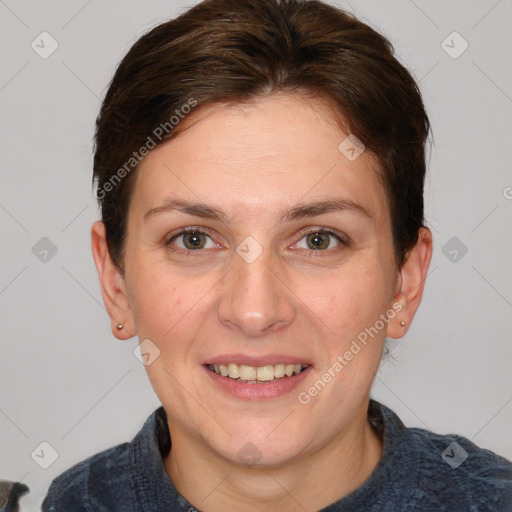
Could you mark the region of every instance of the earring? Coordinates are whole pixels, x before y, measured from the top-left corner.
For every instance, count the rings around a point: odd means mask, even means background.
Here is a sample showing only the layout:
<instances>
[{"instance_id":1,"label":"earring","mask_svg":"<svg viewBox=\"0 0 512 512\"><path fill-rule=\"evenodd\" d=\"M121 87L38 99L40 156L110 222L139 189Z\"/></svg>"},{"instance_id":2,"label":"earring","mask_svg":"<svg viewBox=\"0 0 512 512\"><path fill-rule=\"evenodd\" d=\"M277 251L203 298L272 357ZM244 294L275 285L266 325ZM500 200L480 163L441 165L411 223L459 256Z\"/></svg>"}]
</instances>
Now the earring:
<instances>
[{"instance_id":1,"label":"earring","mask_svg":"<svg viewBox=\"0 0 512 512\"><path fill-rule=\"evenodd\" d=\"M405 321L401 321L400 324L400 325L402 329L403 330L406 325L406 322Z\"/></svg>"},{"instance_id":2,"label":"earring","mask_svg":"<svg viewBox=\"0 0 512 512\"><path fill-rule=\"evenodd\" d=\"M116 328L119 330L122 330L124 326L124 325L120 323L121 324L117 324Z\"/></svg>"}]
</instances>

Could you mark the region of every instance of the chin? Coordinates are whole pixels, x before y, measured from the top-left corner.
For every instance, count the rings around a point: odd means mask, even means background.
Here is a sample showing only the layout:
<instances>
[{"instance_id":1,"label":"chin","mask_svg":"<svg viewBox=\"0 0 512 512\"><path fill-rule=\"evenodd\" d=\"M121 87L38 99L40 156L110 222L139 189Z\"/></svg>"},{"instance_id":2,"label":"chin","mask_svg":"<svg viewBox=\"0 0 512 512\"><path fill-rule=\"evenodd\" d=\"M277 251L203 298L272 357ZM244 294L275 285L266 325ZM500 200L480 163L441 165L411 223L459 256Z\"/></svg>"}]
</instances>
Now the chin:
<instances>
[{"instance_id":1,"label":"chin","mask_svg":"<svg viewBox=\"0 0 512 512\"><path fill-rule=\"evenodd\" d=\"M231 463L247 468L274 468L288 464L304 455L306 447L309 443L293 434L287 429L280 433L269 433L276 426L275 422L265 422L265 427L272 423L272 428L261 428L256 432L248 430L242 435L237 434L219 447L218 442L209 443L212 450Z\"/></svg>"}]
</instances>

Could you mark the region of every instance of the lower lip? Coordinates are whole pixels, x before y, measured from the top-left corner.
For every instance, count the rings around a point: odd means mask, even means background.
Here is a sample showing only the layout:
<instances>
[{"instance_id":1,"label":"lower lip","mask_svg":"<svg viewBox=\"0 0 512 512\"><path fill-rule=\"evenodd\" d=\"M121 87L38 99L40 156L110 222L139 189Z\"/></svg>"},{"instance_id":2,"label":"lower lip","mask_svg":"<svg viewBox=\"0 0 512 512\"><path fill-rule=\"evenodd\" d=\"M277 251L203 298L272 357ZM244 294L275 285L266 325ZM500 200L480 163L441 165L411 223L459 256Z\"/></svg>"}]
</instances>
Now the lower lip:
<instances>
[{"instance_id":1,"label":"lower lip","mask_svg":"<svg viewBox=\"0 0 512 512\"><path fill-rule=\"evenodd\" d=\"M289 393L299 385L314 368L310 365L297 375L290 377L285 377L273 380L266 383L245 383L241 381L222 376L210 370L206 366L202 366L217 387L221 388L225 392L239 398L249 400L256 400L278 398L283 396Z\"/></svg>"}]
</instances>

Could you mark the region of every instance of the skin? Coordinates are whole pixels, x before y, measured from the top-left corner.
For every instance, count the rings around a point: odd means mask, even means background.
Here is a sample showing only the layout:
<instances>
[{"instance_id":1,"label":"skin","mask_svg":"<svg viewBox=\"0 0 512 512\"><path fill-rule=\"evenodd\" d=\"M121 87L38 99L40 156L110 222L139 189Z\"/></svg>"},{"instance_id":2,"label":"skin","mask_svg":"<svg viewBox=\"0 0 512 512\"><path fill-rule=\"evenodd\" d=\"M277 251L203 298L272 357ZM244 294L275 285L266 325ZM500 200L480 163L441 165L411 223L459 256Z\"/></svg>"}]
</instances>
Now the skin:
<instances>
[{"instance_id":1,"label":"skin","mask_svg":"<svg viewBox=\"0 0 512 512\"><path fill-rule=\"evenodd\" d=\"M106 246L104 225L99 221L92 227L92 248L114 335L123 340L136 334L140 340L150 339L161 353L146 369L152 385L168 414L172 449L164 465L177 490L196 507L204 511L249 510L281 511L318 510L350 493L366 480L380 460L383 445L366 420L370 389L381 359L385 337L402 338L419 305L432 252L431 231L421 228L419 240L400 270L395 263L388 201L377 175L377 162L368 150L351 162L337 148L346 136L335 123L326 104L295 95L277 94L247 105L202 107L182 121L184 130L177 137L153 150L140 164L129 210L123 272L113 264ZM253 355L286 354L301 357L314 367L297 390L275 399L243 400L224 393L214 385L202 365L208 358L232 353ZM309 389L365 329L373 325L394 303L402 308L306 406L298 402L297 393ZM298 204L344 198L360 205L371 215L352 208L309 217L281 222L281 214ZM207 204L223 211L226 219L216 220L173 211L147 212L164 204L170 197ZM165 245L178 230L189 225L207 231L202 249L186 249L184 235ZM303 232L329 228L350 240L348 246L325 234L322 249L313 250L311 238ZM237 254L236 247L250 235L264 250L251 264ZM244 465L237 454L249 441L257 448L260 459Z\"/></svg>"}]
</instances>

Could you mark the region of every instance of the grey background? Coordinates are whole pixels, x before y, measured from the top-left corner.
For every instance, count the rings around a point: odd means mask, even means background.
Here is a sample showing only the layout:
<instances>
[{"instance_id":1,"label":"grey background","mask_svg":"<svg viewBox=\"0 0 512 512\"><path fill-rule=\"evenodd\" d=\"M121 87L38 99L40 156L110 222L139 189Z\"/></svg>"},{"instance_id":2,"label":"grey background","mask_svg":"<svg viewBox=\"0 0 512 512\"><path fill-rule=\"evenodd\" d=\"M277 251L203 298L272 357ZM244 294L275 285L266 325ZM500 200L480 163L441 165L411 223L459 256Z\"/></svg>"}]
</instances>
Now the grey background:
<instances>
[{"instance_id":1,"label":"grey background","mask_svg":"<svg viewBox=\"0 0 512 512\"><path fill-rule=\"evenodd\" d=\"M1 334L0 383L0 478L25 481L32 490L22 501L22 511L37 511L51 479L73 464L94 453L132 438L158 403L146 377L144 367L132 354L137 341L117 342L110 333L90 251L89 228L98 215L91 188L93 122L115 66L136 38L155 24L182 11L191 2L152 0L141 2L84 0L39 2L0 0L2 64L0 72L1 160L0 216L2 245L0 282ZM512 131L511 0L414 0L339 2L391 38L401 60L419 79L433 127L434 141L426 189L427 219L435 238L435 250L422 306L406 338L390 344L392 356L384 363L375 382L373 396L395 409L406 424L445 433L460 433L480 445L512 458L511 320L512 316L512 177L509 152ZM39 36L45 30L59 43L56 51L44 60L30 47L33 40L41 52L50 50L50 40ZM46 470L39 466L52 462L52 449L39 443L47 441L59 456ZM457 58L464 42L451 32L457 31L470 46Z\"/></svg>"}]
</instances>

